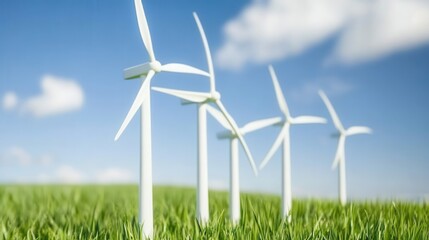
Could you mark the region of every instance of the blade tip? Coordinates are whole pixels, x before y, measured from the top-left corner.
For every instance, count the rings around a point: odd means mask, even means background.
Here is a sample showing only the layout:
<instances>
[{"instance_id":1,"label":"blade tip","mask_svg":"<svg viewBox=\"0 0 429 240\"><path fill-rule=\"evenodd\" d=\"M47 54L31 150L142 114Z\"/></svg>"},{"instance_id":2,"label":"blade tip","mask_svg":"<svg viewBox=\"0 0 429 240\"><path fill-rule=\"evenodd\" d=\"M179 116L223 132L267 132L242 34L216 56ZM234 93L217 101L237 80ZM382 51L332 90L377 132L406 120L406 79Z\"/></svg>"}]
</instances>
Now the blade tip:
<instances>
[{"instance_id":1,"label":"blade tip","mask_svg":"<svg viewBox=\"0 0 429 240\"><path fill-rule=\"evenodd\" d=\"M114 141L117 142L115 141L119 140L120 136L121 138L122 132L118 132L115 136Z\"/></svg>"},{"instance_id":2,"label":"blade tip","mask_svg":"<svg viewBox=\"0 0 429 240\"><path fill-rule=\"evenodd\" d=\"M193 15L195 22L196 20L197 25L201 24L200 23L199 17L198 16L196 12L194 10Z\"/></svg>"}]
</instances>

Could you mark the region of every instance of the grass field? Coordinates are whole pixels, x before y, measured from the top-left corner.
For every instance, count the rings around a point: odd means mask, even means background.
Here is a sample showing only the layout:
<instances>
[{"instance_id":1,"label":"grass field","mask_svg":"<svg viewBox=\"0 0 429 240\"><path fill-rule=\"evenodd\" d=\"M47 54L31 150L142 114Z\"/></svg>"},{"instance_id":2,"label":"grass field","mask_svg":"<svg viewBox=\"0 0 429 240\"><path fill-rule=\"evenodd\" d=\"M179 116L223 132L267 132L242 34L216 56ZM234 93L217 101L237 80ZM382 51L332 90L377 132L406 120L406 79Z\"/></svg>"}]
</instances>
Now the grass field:
<instances>
[{"instance_id":1,"label":"grass field","mask_svg":"<svg viewBox=\"0 0 429 240\"><path fill-rule=\"evenodd\" d=\"M358 239L429 239L429 205L397 202L357 203L350 204L343 208L337 202L317 200L294 200L293 205L293 220L291 224L283 223L279 215L280 198L275 196L252 194L242 194L242 220L238 227L231 227L228 218L228 194L224 192L210 192L210 207L211 221L207 227L201 228L195 220L195 190L187 188L165 187L155 187L154 194L155 238L160 239ZM139 239L139 228L137 216L138 201L138 186L0 186L0 239Z\"/></svg>"}]
</instances>

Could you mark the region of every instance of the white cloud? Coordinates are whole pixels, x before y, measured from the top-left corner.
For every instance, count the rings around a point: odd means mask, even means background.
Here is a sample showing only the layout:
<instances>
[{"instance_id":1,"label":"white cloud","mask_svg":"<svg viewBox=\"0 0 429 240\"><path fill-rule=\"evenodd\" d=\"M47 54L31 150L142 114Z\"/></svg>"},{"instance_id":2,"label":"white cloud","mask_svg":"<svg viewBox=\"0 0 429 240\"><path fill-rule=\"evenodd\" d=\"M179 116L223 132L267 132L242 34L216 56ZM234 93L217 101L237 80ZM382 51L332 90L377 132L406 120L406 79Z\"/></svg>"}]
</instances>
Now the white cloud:
<instances>
[{"instance_id":1,"label":"white cloud","mask_svg":"<svg viewBox=\"0 0 429 240\"><path fill-rule=\"evenodd\" d=\"M127 170L118 168L109 168L98 172L96 175L96 181L100 183L129 183L133 181L133 176L131 172Z\"/></svg>"},{"instance_id":2,"label":"white cloud","mask_svg":"<svg viewBox=\"0 0 429 240\"><path fill-rule=\"evenodd\" d=\"M65 183L73 184L78 183L82 183L85 179L85 177L83 173L82 173L78 170L70 166L64 165L63 165L56 170L55 174L55 178L58 182Z\"/></svg>"},{"instance_id":3,"label":"white cloud","mask_svg":"<svg viewBox=\"0 0 429 240\"><path fill-rule=\"evenodd\" d=\"M338 34L339 40L333 54L335 59L344 62L357 62L377 58L398 50L413 47L429 40L429 2L425 0L376 0L372 1L352 0L277 0L259 1L255 0L234 19L224 25L225 42L217 53L217 59L220 66L232 69L241 67L247 63L266 63L276 60L297 55L326 39Z\"/></svg>"},{"instance_id":4,"label":"white cloud","mask_svg":"<svg viewBox=\"0 0 429 240\"><path fill-rule=\"evenodd\" d=\"M42 79L41 84L42 91L41 95L33 97L29 99L24 103L23 108L24 112L28 112L37 117L41 117L63 113L78 110L81 108L84 102L84 95L83 91L78 83L72 80L66 79L59 77L49 75L45 75Z\"/></svg>"},{"instance_id":5,"label":"white cloud","mask_svg":"<svg viewBox=\"0 0 429 240\"><path fill-rule=\"evenodd\" d=\"M3 100L3 108L6 110L12 110L17 106L18 102L18 98L14 92L8 92L4 95Z\"/></svg>"},{"instance_id":6,"label":"white cloud","mask_svg":"<svg viewBox=\"0 0 429 240\"><path fill-rule=\"evenodd\" d=\"M44 155L43 155L39 158L38 162L42 164L42 165L46 165L46 166L51 164L53 161L53 157L47 154Z\"/></svg>"},{"instance_id":7,"label":"white cloud","mask_svg":"<svg viewBox=\"0 0 429 240\"><path fill-rule=\"evenodd\" d=\"M299 87L294 88L290 90L290 96L295 99L302 102L306 102L311 101L315 99L319 99L318 91L321 89L326 92L329 96L340 95L345 94L355 89L355 86L346 81L339 79L335 77L330 77L326 78L317 79L312 81L307 81Z\"/></svg>"},{"instance_id":8,"label":"white cloud","mask_svg":"<svg viewBox=\"0 0 429 240\"><path fill-rule=\"evenodd\" d=\"M8 150L8 151L5 158L7 162L13 163L17 163L21 165L28 165L32 163L33 159L31 155L25 150L19 147L13 147Z\"/></svg>"},{"instance_id":9,"label":"white cloud","mask_svg":"<svg viewBox=\"0 0 429 240\"><path fill-rule=\"evenodd\" d=\"M28 151L21 147L15 146L14 146L10 148L2 155L0 160L5 163L12 164L16 164L20 165L25 166L33 164L50 165L53 161L54 158L50 155L49 154L45 154L39 157L36 156L36 157L29 153Z\"/></svg>"},{"instance_id":10,"label":"white cloud","mask_svg":"<svg viewBox=\"0 0 429 240\"><path fill-rule=\"evenodd\" d=\"M35 181L37 183L47 183L51 182L51 178L48 174L42 173L38 175L37 174Z\"/></svg>"},{"instance_id":11,"label":"white cloud","mask_svg":"<svg viewBox=\"0 0 429 240\"><path fill-rule=\"evenodd\" d=\"M423 0L377 0L371 7L368 12L348 25L342 33L335 51L335 57L342 62L351 63L359 62L378 58L400 50L408 49L419 45L429 41L429 1Z\"/></svg>"}]
</instances>

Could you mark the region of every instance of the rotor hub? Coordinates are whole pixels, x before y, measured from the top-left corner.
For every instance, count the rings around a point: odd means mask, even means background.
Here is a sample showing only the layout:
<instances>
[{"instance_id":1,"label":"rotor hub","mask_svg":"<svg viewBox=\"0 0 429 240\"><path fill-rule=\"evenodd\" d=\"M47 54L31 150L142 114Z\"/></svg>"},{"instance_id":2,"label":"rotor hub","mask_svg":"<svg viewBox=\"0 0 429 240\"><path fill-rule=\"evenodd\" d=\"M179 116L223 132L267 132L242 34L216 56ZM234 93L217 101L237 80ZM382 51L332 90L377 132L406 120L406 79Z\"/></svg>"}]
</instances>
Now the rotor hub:
<instances>
[{"instance_id":1,"label":"rotor hub","mask_svg":"<svg viewBox=\"0 0 429 240\"><path fill-rule=\"evenodd\" d=\"M221 96L219 92L216 91L212 93L212 96L214 100L220 100Z\"/></svg>"},{"instance_id":2,"label":"rotor hub","mask_svg":"<svg viewBox=\"0 0 429 240\"><path fill-rule=\"evenodd\" d=\"M156 72L160 72L161 70L162 65L161 64L160 62L155 60L156 61L154 61L150 63L151 69L155 71Z\"/></svg>"}]
</instances>

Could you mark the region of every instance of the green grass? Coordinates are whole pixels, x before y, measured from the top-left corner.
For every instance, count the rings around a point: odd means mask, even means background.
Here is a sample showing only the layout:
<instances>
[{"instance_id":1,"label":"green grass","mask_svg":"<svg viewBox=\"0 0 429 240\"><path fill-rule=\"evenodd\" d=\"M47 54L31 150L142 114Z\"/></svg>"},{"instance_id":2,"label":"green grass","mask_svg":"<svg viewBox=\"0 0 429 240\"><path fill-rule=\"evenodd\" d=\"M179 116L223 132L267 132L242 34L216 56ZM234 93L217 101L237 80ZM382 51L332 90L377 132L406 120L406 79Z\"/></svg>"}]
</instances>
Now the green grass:
<instances>
[{"instance_id":1,"label":"green grass","mask_svg":"<svg viewBox=\"0 0 429 240\"><path fill-rule=\"evenodd\" d=\"M242 220L238 227L232 227L228 218L228 194L224 192L210 192L210 208L211 220L208 226L204 228L200 227L195 219L195 191L188 188L154 187L155 238L160 239L429 239L429 206L425 204L392 202L355 203L342 207L337 202L322 200L294 200L293 205L293 219L291 224L283 223L279 215L280 198L276 196L253 194L242 194ZM138 186L0 186L0 239L139 239L140 231L137 217L138 199Z\"/></svg>"}]
</instances>

